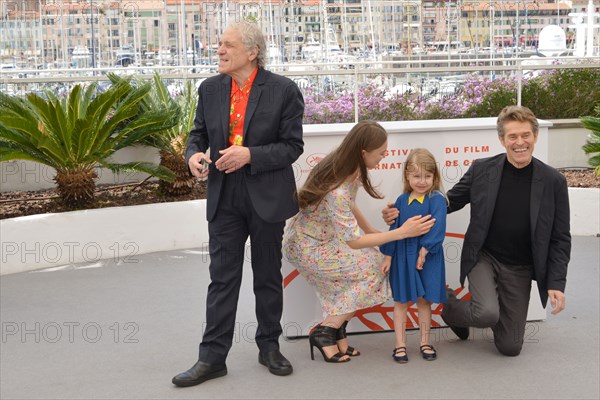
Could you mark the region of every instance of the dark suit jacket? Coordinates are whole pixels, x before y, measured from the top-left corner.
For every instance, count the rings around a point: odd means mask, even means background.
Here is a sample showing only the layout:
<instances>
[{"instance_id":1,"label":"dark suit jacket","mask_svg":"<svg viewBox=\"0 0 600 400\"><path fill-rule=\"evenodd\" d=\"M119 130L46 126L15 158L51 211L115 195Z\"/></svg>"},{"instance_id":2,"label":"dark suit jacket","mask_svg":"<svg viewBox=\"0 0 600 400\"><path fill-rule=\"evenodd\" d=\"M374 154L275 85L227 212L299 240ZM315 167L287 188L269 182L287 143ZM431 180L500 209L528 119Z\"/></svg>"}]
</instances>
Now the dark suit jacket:
<instances>
[{"instance_id":1,"label":"dark suit jacket","mask_svg":"<svg viewBox=\"0 0 600 400\"><path fill-rule=\"evenodd\" d=\"M251 154L251 163L241 170L246 176L247 188L254 208L262 219L268 222L279 222L284 221L298 212L298 207L294 199L296 187L292 165L303 152L302 125L304 103L302 95L296 84L289 79L259 68L251 90L245 117L243 146L248 147ZM232 77L222 74L204 80L197 91L199 96L194 128L190 133L186 150L186 165L191 156L198 152L206 152L209 147L212 163L208 177L207 220L211 221L216 213L225 174L217 170L214 164L220 156L219 151L228 147L230 98Z\"/></svg>"},{"instance_id":2,"label":"dark suit jacket","mask_svg":"<svg viewBox=\"0 0 600 400\"><path fill-rule=\"evenodd\" d=\"M545 308L548 297L547 290L559 290L564 292L571 246L569 201L566 179L553 168L534 158L530 203L530 219L534 277L537 282L542 303ZM465 278L477 261L477 257L485 242L489 229L501 180L501 176L506 158L506 153L492 157L476 160L461 179L447 194L449 201L449 212L457 211L470 203L470 222L465 236L461 259L460 283L464 285Z\"/></svg>"}]
</instances>

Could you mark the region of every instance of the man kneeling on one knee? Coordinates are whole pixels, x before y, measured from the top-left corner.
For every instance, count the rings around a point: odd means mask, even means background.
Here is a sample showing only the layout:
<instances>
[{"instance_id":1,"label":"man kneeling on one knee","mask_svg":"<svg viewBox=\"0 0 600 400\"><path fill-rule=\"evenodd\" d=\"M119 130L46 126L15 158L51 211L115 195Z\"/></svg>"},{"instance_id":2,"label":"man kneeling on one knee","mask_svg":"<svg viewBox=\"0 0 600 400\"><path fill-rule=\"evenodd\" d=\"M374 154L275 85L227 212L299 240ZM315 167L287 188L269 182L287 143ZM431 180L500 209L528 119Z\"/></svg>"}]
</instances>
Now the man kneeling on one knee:
<instances>
[{"instance_id":1,"label":"man kneeling on one knee","mask_svg":"<svg viewBox=\"0 0 600 400\"><path fill-rule=\"evenodd\" d=\"M565 308L564 290L571 247L569 201L566 180L561 174L532 155L538 136L538 122L534 114L527 107L509 106L502 110L497 120L498 137L506 152L493 157L476 160L457 184L447 193L449 213L462 209L465 205L470 204L470 222L465 235L461 257L460 280L462 286L468 277L471 300L459 300L451 289L447 289L448 300L442 312L443 320L461 340L466 340L469 335L469 327L492 328L495 344L500 353L509 356L520 355L523 342L532 280L536 280L542 304L545 308L549 298L553 310L551 314L557 314ZM389 207L383 210L384 221L391 223L398 214L396 209Z\"/></svg>"}]
</instances>

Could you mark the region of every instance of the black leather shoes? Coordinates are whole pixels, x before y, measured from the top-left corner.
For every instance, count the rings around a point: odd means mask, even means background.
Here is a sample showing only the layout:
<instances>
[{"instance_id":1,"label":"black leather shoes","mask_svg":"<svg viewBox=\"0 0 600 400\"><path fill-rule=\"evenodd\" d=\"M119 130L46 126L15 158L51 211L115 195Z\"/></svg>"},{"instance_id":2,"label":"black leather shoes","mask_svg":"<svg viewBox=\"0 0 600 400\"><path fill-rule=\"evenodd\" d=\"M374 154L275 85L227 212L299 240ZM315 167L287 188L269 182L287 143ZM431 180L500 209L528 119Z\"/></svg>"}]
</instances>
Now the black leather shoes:
<instances>
[{"instance_id":1,"label":"black leather shoes","mask_svg":"<svg viewBox=\"0 0 600 400\"><path fill-rule=\"evenodd\" d=\"M263 352L259 352L258 360L260 364L266 366L272 374L280 376L290 375L293 371L293 368L290 362L283 356L279 350L273 350L275 351Z\"/></svg>"},{"instance_id":2,"label":"black leather shoes","mask_svg":"<svg viewBox=\"0 0 600 400\"><path fill-rule=\"evenodd\" d=\"M197 385L209 380L227 375L227 368L225 364L219 364L215 365L206 363L199 360L195 365L188 370L177 375L172 379L172 383L180 387L187 387Z\"/></svg>"},{"instance_id":3,"label":"black leather shoes","mask_svg":"<svg viewBox=\"0 0 600 400\"><path fill-rule=\"evenodd\" d=\"M469 329L470 328L453 326L449 325L450 329L454 332L457 337L462 340L467 340L469 336Z\"/></svg>"},{"instance_id":4,"label":"black leather shoes","mask_svg":"<svg viewBox=\"0 0 600 400\"><path fill-rule=\"evenodd\" d=\"M426 361L430 361L438 359L437 358L437 353L435 349L432 345L426 344L427 345L422 345L421 344L420 349L422 356ZM428 354L427 351L431 351Z\"/></svg>"},{"instance_id":5,"label":"black leather shoes","mask_svg":"<svg viewBox=\"0 0 600 400\"><path fill-rule=\"evenodd\" d=\"M469 327L460 327L450 324L445 316L445 307L442 311L441 316L443 320L459 339L463 340L467 340L469 336ZM447 299L448 297L447 303L455 301L460 301L456 297L455 293L451 288L446 288Z\"/></svg>"}]
</instances>

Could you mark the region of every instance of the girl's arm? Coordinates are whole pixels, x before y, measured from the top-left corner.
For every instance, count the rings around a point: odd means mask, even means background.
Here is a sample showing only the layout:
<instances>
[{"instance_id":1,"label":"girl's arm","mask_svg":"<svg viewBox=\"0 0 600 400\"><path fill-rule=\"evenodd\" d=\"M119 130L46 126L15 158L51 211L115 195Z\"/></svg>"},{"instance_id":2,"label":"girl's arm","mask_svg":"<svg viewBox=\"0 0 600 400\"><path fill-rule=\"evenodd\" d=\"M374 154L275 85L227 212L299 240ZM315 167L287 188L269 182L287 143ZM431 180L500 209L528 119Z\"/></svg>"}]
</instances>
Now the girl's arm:
<instances>
[{"instance_id":1,"label":"girl's arm","mask_svg":"<svg viewBox=\"0 0 600 400\"><path fill-rule=\"evenodd\" d=\"M382 274L386 274L389 272L392 260L392 256L385 256L382 262L381 261L380 267Z\"/></svg>"},{"instance_id":2,"label":"girl's arm","mask_svg":"<svg viewBox=\"0 0 600 400\"><path fill-rule=\"evenodd\" d=\"M436 219L436 222L432 229L421 238L420 245L428 252L424 254L429 253L436 253L443 250L443 243L446 231L446 225L447 205L445 197L437 192L430 199L430 209L432 217Z\"/></svg>"},{"instance_id":3,"label":"girl's arm","mask_svg":"<svg viewBox=\"0 0 600 400\"><path fill-rule=\"evenodd\" d=\"M362 212L355 203L354 205L353 203L352 212L356 219L360 228L366 233L380 233L380 231L373 227L368 221Z\"/></svg>"}]
</instances>

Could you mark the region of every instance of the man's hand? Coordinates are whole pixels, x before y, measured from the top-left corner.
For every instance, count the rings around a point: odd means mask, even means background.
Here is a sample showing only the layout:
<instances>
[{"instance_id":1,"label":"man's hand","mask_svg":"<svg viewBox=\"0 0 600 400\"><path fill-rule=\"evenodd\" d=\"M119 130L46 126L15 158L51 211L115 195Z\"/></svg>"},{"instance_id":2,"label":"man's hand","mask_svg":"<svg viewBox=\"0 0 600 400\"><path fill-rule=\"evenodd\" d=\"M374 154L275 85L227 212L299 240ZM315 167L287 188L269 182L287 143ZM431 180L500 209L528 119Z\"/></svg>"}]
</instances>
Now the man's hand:
<instances>
[{"instance_id":1,"label":"man's hand","mask_svg":"<svg viewBox=\"0 0 600 400\"><path fill-rule=\"evenodd\" d=\"M201 152L199 152L192 155L188 161L188 165L191 172L196 178L205 179L208 175L209 172L208 165L212 163L209 157L205 154Z\"/></svg>"},{"instance_id":2,"label":"man's hand","mask_svg":"<svg viewBox=\"0 0 600 400\"><path fill-rule=\"evenodd\" d=\"M382 217L386 224L388 225L392 225L395 221L395 220L399 215L399 211L396 207L395 209L393 203L388 203L386 208L382 209Z\"/></svg>"},{"instance_id":3,"label":"man's hand","mask_svg":"<svg viewBox=\"0 0 600 400\"><path fill-rule=\"evenodd\" d=\"M563 292L562 292L558 290L548 290L548 294L553 311L550 314L555 315L564 310L565 306L566 298Z\"/></svg>"},{"instance_id":4,"label":"man's hand","mask_svg":"<svg viewBox=\"0 0 600 400\"><path fill-rule=\"evenodd\" d=\"M238 170L247 164L249 164L251 160L250 150L246 147L234 145L226 149L218 151L222 156L216 161L215 165L218 170L226 173L230 173Z\"/></svg>"}]
</instances>

